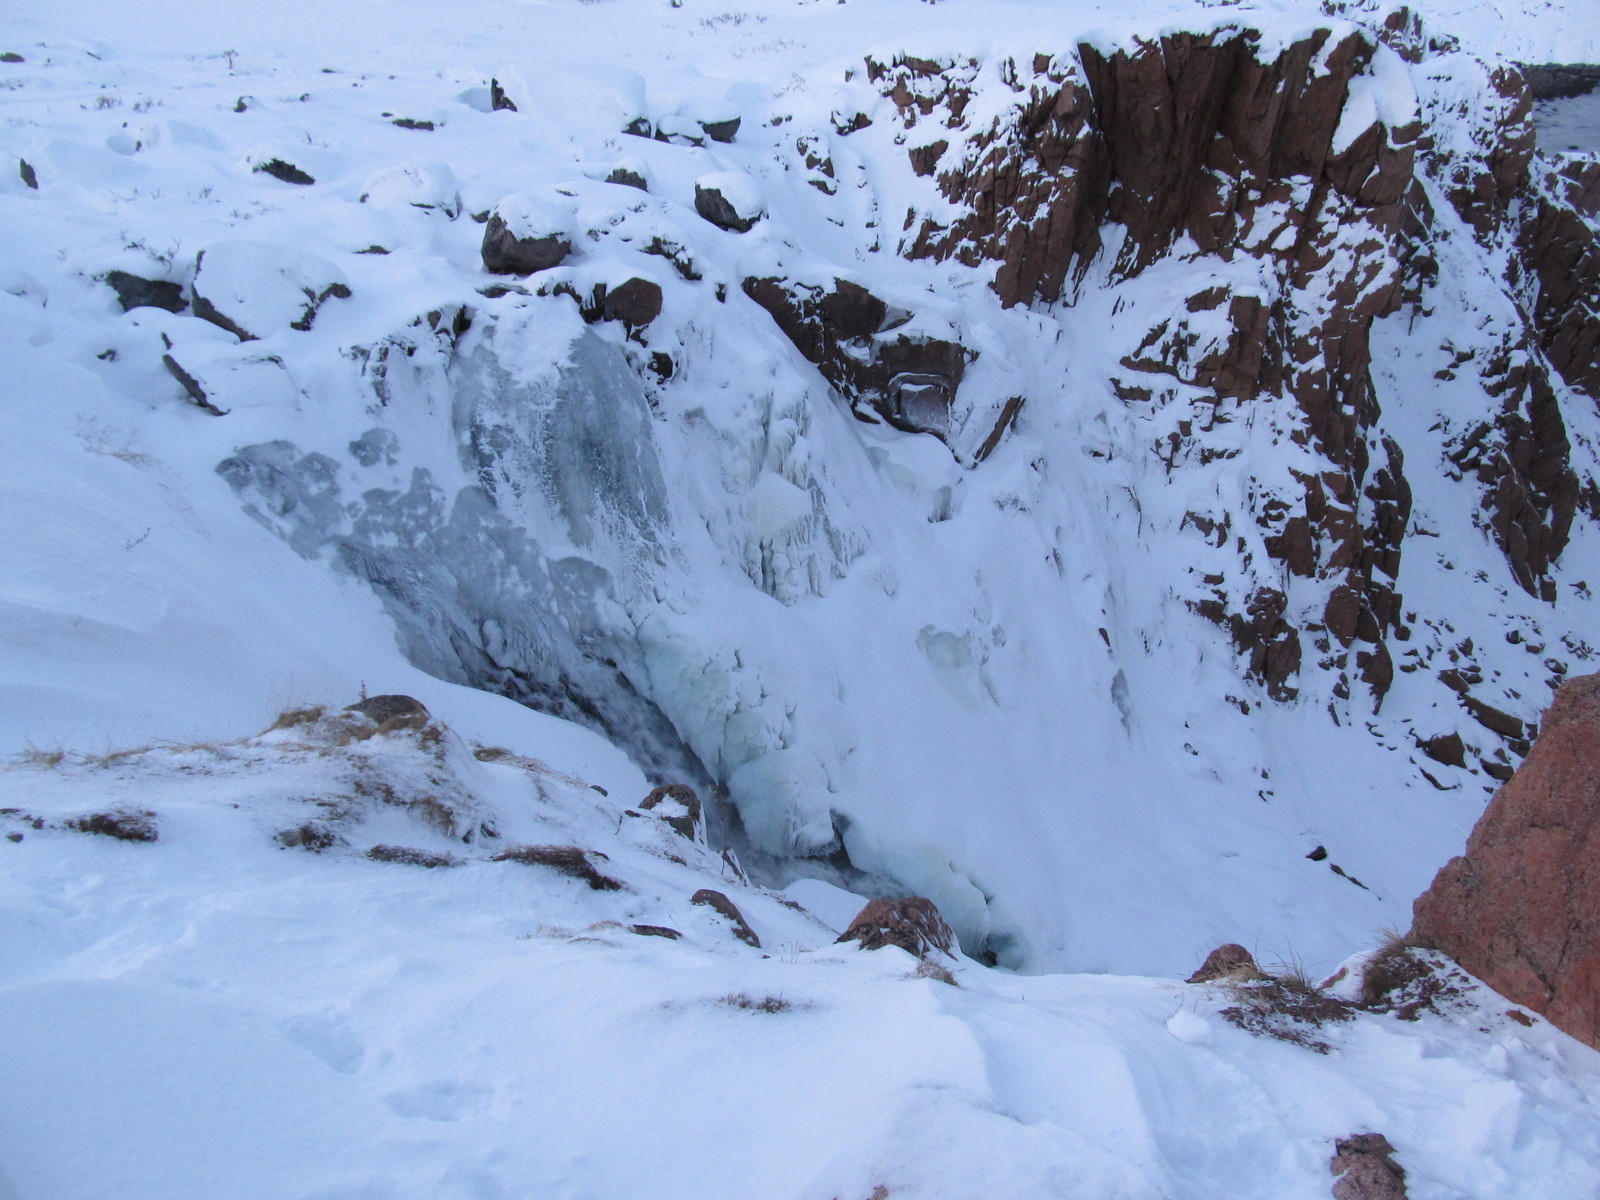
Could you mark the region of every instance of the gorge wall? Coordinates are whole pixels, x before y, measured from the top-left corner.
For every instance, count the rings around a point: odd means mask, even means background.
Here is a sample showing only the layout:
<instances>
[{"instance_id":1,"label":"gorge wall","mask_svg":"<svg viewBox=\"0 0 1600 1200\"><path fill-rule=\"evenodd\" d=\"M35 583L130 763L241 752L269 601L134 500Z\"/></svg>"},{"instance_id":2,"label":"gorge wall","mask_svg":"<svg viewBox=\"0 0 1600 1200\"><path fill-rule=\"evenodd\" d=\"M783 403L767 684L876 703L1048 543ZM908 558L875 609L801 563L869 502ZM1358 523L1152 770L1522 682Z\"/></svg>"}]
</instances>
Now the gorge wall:
<instances>
[{"instance_id":1,"label":"gorge wall","mask_svg":"<svg viewBox=\"0 0 1600 1200\"><path fill-rule=\"evenodd\" d=\"M621 75L570 100L556 150L517 155L552 132L538 73L499 69L432 143L451 163L384 165L347 194L291 183L331 230L376 228L298 258L276 329L258 298L226 319L225 264L264 252L213 241L187 315L163 310L162 378L219 424L218 472L249 514L297 550L373 588L419 666L601 729L662 781L691 779L707 793L715 829L759 873L832 875L862 891L932 896L969 949L1017 966L1130 964L1120 929L1141 928L1140 970L1289 921L1282 896L1318 895L1337 932L1390 920L1527 751L1548 689L1584 660L1599 496L1600 170L1590 158L1536 152L1528 88L1514 67L1476 58L1402 9L1364 5L1270 19L1215 10L1189 28L1056 33L1020 50L898 45L774 86ZM1214 883L1190 914L1150 911L1135 884L1152 854ZM430 279L428 296L377 295L385 270Z\"/></svg>"}]
</instances>

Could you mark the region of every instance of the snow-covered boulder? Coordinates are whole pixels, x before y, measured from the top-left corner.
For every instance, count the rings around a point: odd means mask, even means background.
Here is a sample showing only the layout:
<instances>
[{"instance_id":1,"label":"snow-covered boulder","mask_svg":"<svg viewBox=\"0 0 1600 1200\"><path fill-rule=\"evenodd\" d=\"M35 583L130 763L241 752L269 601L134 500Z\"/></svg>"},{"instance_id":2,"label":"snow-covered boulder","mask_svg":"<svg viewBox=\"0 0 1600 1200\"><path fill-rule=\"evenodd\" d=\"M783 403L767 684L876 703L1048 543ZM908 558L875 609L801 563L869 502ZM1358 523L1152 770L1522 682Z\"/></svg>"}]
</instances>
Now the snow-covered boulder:
<instances>
[{"instance_id":1,"label":"snow-covered boulder","mask_svg":"<svg viewBox=\"0 0 1600 1200\"><path fill-rule=\"evenodd\" d=\"M572 250L566 215L550 205L521 194L515 194L500 200L487 223L481 251L485 268L492 273L527 275L560 265Z\"/></svg>"},{"instance_id":2,"label":"snow-covered boulder","mask_svg":"<svg viewBox=\"0 0 1600 1200\"><path fill-rule=\"evenodd\" d=\"M385 208L402 208L407 207L440 212L453 220L461 213L462 203L459 186L453 171L443 163L422 163L391 167L378 172L369 178L364 186L361 201Z\"/></svg>"},{"instance_id":3,"label":"snow-covered boulder","mask_svg":"<svg viewBox=\"0 0 1600 1200\"><path fill-rule=\"evenodd\" d=\"M252 351L241 345L224 346L209 342L194 342L175 347L162 357L163 365L197 406L216 415L223 415L238 408L292 409L298 404L299 392L279 355Z\"/></svg>"},{"instance_id":4,"label":"snow-covered boulder","mask_svg":"<svg viewBox=\"0 0 1600 1200\"><path fill-rule=\"evenodd\" d=\"M735 232L748 232L765 214L765 203L759 188L749 176L738 172L713 172L700 177L695 184L695 209L703 218L720 228Z\"/></svg>"},{"instance_id":5,"label":"snow-covered boulder","mask_svg":"<svg viewBox=\"0 0 1600 1200\"><path fill-rule=\"evenodd\" d=\"M605 182L633 188L644 191L650 191L650 173L641 159L629 158L615 163L605 177Z\"/></svg>"},{"instance_id":6,"label":"snow-covered boulder","mask_svg":"<svg viewBox=\"0 0 1600 1200\"><path fill-rule=\"evenodd\" d=\"M213 243L199 253L192 287L195 314L248 341L286 329L309 330L322 304L330 298L349 298L351 292L340 269L322 257L279 244L240 239Z\"/></svg>"}]
</instances>

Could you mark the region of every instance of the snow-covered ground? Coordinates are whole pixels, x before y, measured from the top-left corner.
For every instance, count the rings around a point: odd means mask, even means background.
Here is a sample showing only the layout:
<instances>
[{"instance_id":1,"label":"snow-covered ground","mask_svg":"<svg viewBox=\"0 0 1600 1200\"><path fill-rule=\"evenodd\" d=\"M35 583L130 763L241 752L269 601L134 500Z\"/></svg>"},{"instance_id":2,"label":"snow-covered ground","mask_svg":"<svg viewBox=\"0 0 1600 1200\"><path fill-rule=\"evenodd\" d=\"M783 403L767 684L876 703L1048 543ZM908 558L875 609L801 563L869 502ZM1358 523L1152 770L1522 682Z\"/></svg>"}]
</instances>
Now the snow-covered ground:
<instances>
[{"instance_id":1,"label":"snow-covered ground","mask_svg":"<svg viewBox=\"0 0 1600 1200\"><path fill-rule=\"evenodd\" d=\"M0 1025L0 1194L20 1200L405 1198L852 1197L1309 1200L1327 1196L1334 1139L1380 1129L1398 1149L1413 1199L1590 1196L1600 1184L1600 1056L1541 1023L1520 1024L1494 994L1473 990L1413 1022L1376 1013L1306 1031L1328 1050L1247 1034L1218 1015L1239 998L1228 987L1119 976L1017 976L949 959L956 985L929 976L906 951L833 944L838 930L780 894L744 885L714 851L634 809L645 783L618 765L584 780L528 758L405 730L387 733L302 714L284 728L229 744L160 747L103 759L37 757L3 777L7 796L27 808L3 811ZM495 854L528 844L580 845L613 890ZM153 843L73 830L92 813L149 814ZM703 886L732 897L763 945L749 947L714 910L688 901ZM454 860L433 868L365 856L369 846L400 846ZM339 840L321 853L282 844L281 832L320 824Z\"/></svg>"},{"instance_id":2,"label":"snow-covered ground","mask_svg":"<svg viewBox=\"0 0 1600 1200\"><path fill-rule=\"evenodd\" d=\"M1600 1187L1600 1058L1483 994L1413 1023L1373 1012L1324 1029L1332 1053L1251 1036L1217 1017L1230 993L1174 982L1222 940L1323 972L1373 944L1465 837L1486 796L1486 774L1418 759L1417 738L1473 728L1427 670L1399 675L1381 713L1323 692L1280 706L1251 691L1223 634L1189 610L1178 585L1209 568L1183 518L1236 504L1298 462L1267 419L1218 431L1219 462L1175 474L1147 451L1180 417L1113 404L1117 312L1172 302L1191 282L1175 262L1060 311L1005 310L966 267L899 260L891 241L914 194L885 99L852 73L867 53L924 45L981 59L1230 19L1287 39L1325 20L1315 6L942 0L526 3L21 3L1 13L0 123L0 749L0 930L0 1198L717 1197L1324 1197L1333 1139L1373 1128L1396 1144L1415 1199L1593 1196ZM1025 418L977 471L935 439L859 423L739 288L745 277L854 277L912 317L909 330L982 348L961 390L972 421L1025 391ZM1474 642L1507 706L1535 720L1554 666L1582 671L1596 530L1578 523L1555 610L1518 590L1471 514L1472 484L1418 471L1414 523L1437 553L1410 552L1402 579L1420 664ZM1471 290L1475 261L1447 239L1428 345L1400 313L1377 336L1388 427L1413 463L1438 463L1453 433L1445 332L1465 345L1510 305ZM958 960L953 988L901 953L832 945L860 898L835 886L933 895L969 946L1026 975ZM1469 48L1538 60L1600 59L1600 19L1587 8L1432 1ZM453 732L440 743L264 730L282 713L384 693L415 695ZM519 291L481 269L482 217L508 198L576 250ZM649 790L642 770L701 783L717 840L736 807L750 869L627 811ZM647 347L615 320L591 325L545 280L580 295L638 278L663 288ZM203 293L248 340L186 312L121 307L104 276L117 269ZM578 845L623 886L608 890L494 854L510 844ZM730 179L768 219L737 235L695 216L695 186ZM878 120L833 148L832 176L803 178L796 138L829 139L848 104ZM155 814L149 844L73 828L109 811ZM753 949L692 894L726 891L761 938ZM365 855L381 844L460 859L435 869ZM278 837L311 821L332 830L321 854ZM1577 440L1597 438L1595 414L1565 401ZM739 114L732 144L696 131ZM642 116L675 141L623 135ZM649 191L605 181L621 166ZM492 78L517 110L493 111Z\"/></svg>"}]
</instances>

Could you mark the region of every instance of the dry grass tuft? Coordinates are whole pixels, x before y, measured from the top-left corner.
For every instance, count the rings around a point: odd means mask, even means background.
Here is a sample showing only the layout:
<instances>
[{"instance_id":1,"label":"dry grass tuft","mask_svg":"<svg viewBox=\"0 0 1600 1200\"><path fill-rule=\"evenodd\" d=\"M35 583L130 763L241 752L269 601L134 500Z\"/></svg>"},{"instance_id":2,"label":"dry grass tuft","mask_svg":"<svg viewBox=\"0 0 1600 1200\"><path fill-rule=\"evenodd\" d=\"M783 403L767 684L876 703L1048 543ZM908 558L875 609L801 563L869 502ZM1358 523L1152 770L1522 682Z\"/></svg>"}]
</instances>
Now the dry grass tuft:
<instances>
[{"instance_id":1,"label":"dry grass tuft","mask_svg":"<svg viewBox=\"0 0 1600 1200\"><path fill-rule=\"evenodd\" d=\"M721 996L715 1002L720 1005L745 1011L777 1014L795 1010L796 1005L780 996L771 995L760 997L753 996L746 992L735 992Z\"/></svg>"},{"instance_id":2,"label":"dry grass tuft","mask_svg":"<svg viewBox=\"0 0 1600 1200\"><path fill-rule=\"evenodd\" d=\"M30 744L15 756L14 763L19 766L43 770L49 770L59 767L68 757L67 751L58 747L49 749L38 748Z\"/></svg>"},{"instance_id":3,"label":"dry grass tuft","mask_svg":"<svg viewBox=\"0 0 1600 1200\"><path fill-rule=\"evenodd\" d=\"M272 723L262 732L267 733L309 725L323 718L328 711L322 704L300 708L287 709L279 713Z\"/></svg>"},{"instance_id":4,"label":"dry grass tuft","mask_svg":"<svg viewBox=\"0 0 1600 1200\"><path fill-rule=\"evenodd\" d=\"M1415 1021L1425 1012L1445 1010L1453 1002L1465 997L1471 986L1469 978L1446 958L1410 937L1395 930L1387 930L1381 944L1363 967L1360 1006L1366 1011L1392 1014L1402 1020Z\"/></svg>"},{"instance_id":5,"label":"dry grass tuft","mask_svg":"<svg viewBox=\"0 0 1600 1200\"><path fill-rule=\"evenodd\" d=\"M461 865L461 860L451 855L438 853L417 848L383 844L370 847L366 856L371 860L388 863L394 863L429 868L449 868Z\"/></svg>"},{"instance_id":6,"label":"dry grass tuft","mask_svg":"<svg viewBox=\"0 0 1600 1200\"><path fill-rule=\"evenodd\" d=\"M960 986L952 971L942 964L930 959L925 958L920 960L917 966L906 978L931 979L956 987Z\"/></svg>"}]
</instances>

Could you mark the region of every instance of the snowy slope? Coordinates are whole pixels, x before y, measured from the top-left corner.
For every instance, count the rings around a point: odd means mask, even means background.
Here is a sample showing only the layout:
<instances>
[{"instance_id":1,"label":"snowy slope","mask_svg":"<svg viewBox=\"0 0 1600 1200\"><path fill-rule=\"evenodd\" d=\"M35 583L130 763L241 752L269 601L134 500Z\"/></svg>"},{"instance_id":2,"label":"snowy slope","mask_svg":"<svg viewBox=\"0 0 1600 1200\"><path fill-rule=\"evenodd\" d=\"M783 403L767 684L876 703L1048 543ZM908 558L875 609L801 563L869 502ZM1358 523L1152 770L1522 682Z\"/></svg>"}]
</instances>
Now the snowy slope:
<instances>
[{"instance_id":1,"label":"snowy slope","mask_svg":"<svg viewBox=\"0 0 1600 1200\"><path fill-rule=\"evenodd\" d=\"M425 737L403 730L350 742L335 718L226 744L162 747L105 760L39 761L8 774L7 857L0 1039L8 1069L0 1098L0 1188L21 1200L100 1197L633 1197L1029 1197L1324 1198L1333 1140L1364 1128L1387 1133L1415 1198L1588 1196L1600 1181L1595 1099L1600 1057L1545 1025L1514 1022L1497 996L1473 991L1414 1022L1379 1014L1311 1030L1329 1052L1247 1034L1218 1015L1238 999L1225 988L1110 975L1022 977L954 962L957 987L928 976L904 950L834 945L835 931L777 894L742 885L712 851L627 806L643 782L605 798L553 767ZM493 859L496 846L547 841L584 846L614 890L599 890L547 867ZM72 831L90 799L99 811L156 812L153 844ZM272 834L310 816L337 829L341 843L319 855L281 846ZM763 942L755 950L689 893L705 885L730 895ZM454 868L370 860L363 847L395 844L456 859ZM487 830L466 845L441 829L445 819ZM436 800L424 810L394 803L422 785Z\"/></svg>"}]
</instances>

